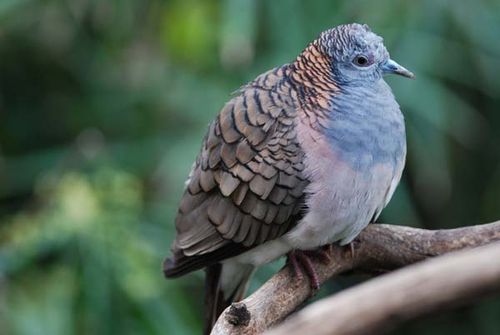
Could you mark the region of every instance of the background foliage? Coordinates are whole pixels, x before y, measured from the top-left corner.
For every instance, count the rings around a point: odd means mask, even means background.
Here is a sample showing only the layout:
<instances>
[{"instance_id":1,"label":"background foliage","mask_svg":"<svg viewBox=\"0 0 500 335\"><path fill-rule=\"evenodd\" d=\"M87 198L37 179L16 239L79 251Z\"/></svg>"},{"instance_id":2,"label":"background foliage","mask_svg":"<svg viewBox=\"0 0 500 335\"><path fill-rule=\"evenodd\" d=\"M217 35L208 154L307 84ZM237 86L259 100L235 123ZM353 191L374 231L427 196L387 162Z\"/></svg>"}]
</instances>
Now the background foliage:
<instances>
[{"instance_id":1,"label":"background foliage","mask_svg":"<svg viewBox=\"0 0 500 335\"><path fill-rule=\"evenodd\" d=\"M207 125L235 89L263 71L293 59L320 31L341 23L356 21L367 23L384 38L393 57L418 75L416 81L388 78L406 116L410 151L404 179L381 221L431 228L446 228L491 221L500 218L500 42L500 2L491 0L465 1L424 0L418 1L238 0L213 1L189 0L164 1L146 0L0 0L0 334L192 334L200 331L202 295L202 272L174 281L164 281L159 267L173 237L173 220L182 186ZM409 324L393 334L500 334L500 299L493 299L478 305ZM339 279L323 289L323 295L353 283L353 278ZM260 272L253 285L258 286L279 264Z\"/></svg>"}]
</instances>

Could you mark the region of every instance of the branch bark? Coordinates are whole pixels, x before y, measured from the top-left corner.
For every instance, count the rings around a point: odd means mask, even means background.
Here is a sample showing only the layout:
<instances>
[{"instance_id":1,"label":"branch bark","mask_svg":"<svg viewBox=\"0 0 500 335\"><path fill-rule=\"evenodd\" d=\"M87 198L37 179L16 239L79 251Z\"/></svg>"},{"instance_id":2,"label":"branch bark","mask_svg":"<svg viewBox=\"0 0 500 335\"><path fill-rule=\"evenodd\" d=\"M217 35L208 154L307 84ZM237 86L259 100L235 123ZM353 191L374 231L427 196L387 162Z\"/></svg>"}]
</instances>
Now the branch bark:
<instances>
[{"instance_id":1,"label":"branch bark","mask_svg":"<svg viewBox=\"0 0 500 335\"><path fill-rule=\"evenodd\" d=\"M321 284L335 275L352 271L379 274L393 270L436 256L462 249L480 246L495 241L500 241L500 220L493 223L456 229L432 231L401 226L378 224L369 225L359 236L354 243L353 253L350 248L334 247L329 251L330 261L322 263L318 261L314 263ZM212 335L235 334L260 334L272 326L277 324L294 311L310 296L310 285L307 280L297 281L293 276L289 268L285 266L258 290L246 299L227 308L218 320L212 331Z\"/></svg>"},{"instance_id":2,"label":"branch bark","mask_svg":"<svg viewBox=\"0 0 500 335\"><path fill-rule=\"evenodd\" d=\"M275 329L265 333L267 335L300 335L305 334L328 335L359 335L378 334L394 328L402 322L438 311L443 308L452 308L483 297L492 292L500 292L500 241L472 250L463 250L414 265L375 279L315 303L300 311Z\"/></svg>"}]
</instances>

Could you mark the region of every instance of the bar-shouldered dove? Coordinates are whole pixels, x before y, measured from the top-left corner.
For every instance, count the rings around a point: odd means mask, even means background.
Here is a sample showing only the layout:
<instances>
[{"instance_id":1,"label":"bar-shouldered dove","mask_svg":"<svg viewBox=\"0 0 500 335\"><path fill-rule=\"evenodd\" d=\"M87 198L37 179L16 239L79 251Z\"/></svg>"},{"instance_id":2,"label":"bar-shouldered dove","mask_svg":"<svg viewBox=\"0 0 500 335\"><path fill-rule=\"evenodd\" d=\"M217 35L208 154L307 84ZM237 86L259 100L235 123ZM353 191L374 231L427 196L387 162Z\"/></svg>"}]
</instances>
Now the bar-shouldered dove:
<instances>
[{"instance_id":1,"label":"bar-shouldered dove","mask_svg":"<svg viewBox=\"0 0 500 335\"><path fill-rule=\"evenodd\" d=\"M383 79L384 74L393 73L412 78L413 74L390 58L381 38L371 31L367 25L347 24L323 32L292 62L266 72L241 88L223 108L210 125L188 179L175 222L177 235L172 247L173 257L164 261L164 272L167 277L175 277L206 267L206 295L207 319L205 332L209 332L217 317L229 303L243 298L249 280L255 268L285 255L318 248L333 243L347 245L371 222L375 221L390 199L402 175L406 152L405 128L403 116L390 88ZM314 273L305 267L314 287Z\"/></svg>"}]
</instances>

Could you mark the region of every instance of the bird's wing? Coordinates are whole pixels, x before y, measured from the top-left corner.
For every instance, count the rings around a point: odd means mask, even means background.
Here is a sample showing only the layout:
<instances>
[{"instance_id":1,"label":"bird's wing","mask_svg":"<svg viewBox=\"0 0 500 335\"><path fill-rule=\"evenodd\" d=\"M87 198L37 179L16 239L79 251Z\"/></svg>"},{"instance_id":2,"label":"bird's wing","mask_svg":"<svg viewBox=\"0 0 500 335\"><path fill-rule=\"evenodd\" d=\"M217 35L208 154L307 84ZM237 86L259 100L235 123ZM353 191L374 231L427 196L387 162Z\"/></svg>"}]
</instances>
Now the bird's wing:
<instances>
[{"instance_id":1,"label":"bird's wing","mask_svg":"<svg viewBox=\"0 0 500 335\"><path fill-rule=\"evenodd\" d=\"M296 220L303 204L303 191L308 182L303 174L303 153L297 141L296 126L296 113L289 90L266 88L279 79L276 70L261 76L241 90L239 94L227 103L215 120L211 123L189 177L176 220L177 236L173 246L174 259L165 261L165 274L174 276L183 274L235 255L263 242L274 239L285 233Z\"/></svg>"}]
</instances>

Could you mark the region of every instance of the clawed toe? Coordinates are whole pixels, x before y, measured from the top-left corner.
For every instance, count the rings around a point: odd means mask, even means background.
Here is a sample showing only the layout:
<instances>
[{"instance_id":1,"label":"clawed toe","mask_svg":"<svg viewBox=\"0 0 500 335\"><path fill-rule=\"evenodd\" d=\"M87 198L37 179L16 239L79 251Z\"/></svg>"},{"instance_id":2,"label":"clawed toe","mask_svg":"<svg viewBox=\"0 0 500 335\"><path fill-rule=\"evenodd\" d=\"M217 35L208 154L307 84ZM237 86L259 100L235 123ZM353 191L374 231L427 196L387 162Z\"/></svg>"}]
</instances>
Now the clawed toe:
<instances>
[{"instance_id":1,"label":"clawed toe","mask_svg":"<svg viewBox=\"0 0 500 335\"><path fill-rule=\"evenodd\" d=\"M331 260L331 255L333 246L332 244L328 244L328 245L323 246L318 249L314 250L309 250L303 251L308 257L313 258L317 258L320 262L324 264L328 264Z\"/></svg>"},{"instance_id":2,"label":"clawed toe","mask_svg":"<svg viewBox=\"0 0 500 335\"><path fill-rule=\"evenodd\" d=\"M345 247L350 253L351 259L354 259L356 253L355 253L358 243L359 245L359 240L357 239L352 240L349 244L345 245Z\"/></svg>"}]
</instances>

